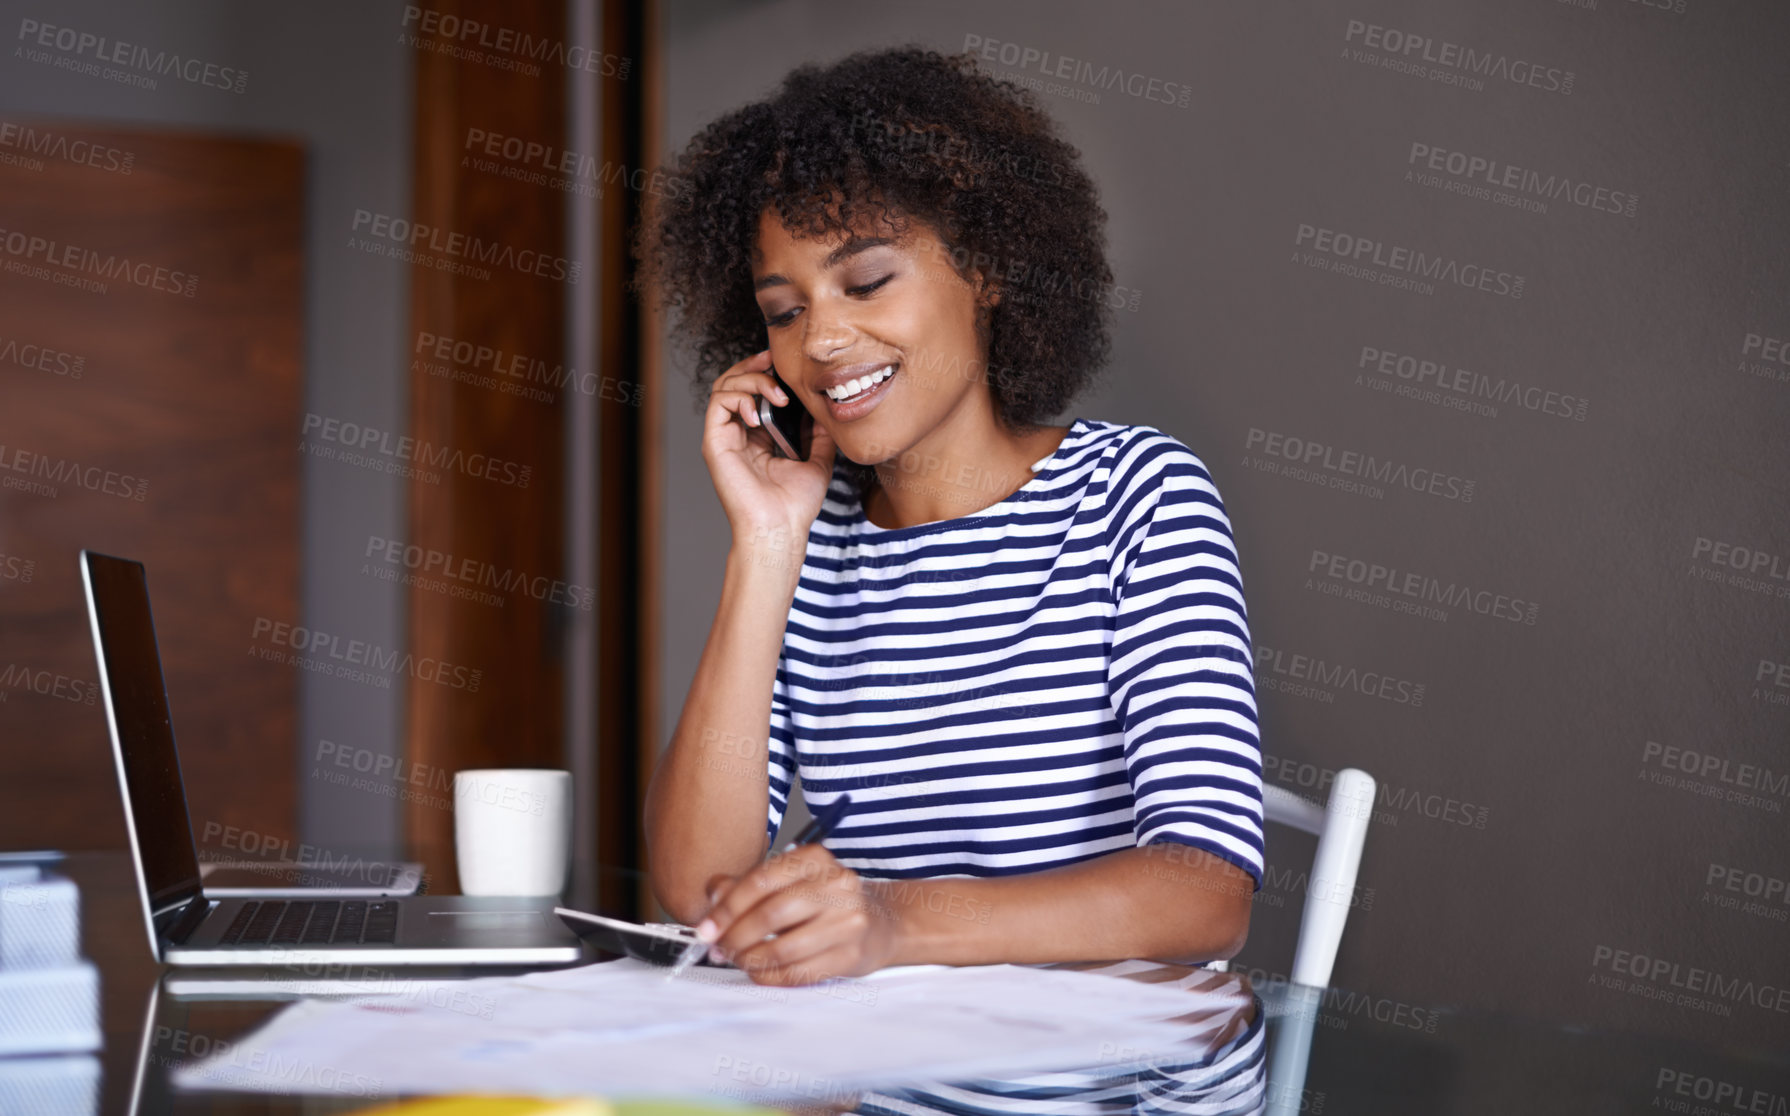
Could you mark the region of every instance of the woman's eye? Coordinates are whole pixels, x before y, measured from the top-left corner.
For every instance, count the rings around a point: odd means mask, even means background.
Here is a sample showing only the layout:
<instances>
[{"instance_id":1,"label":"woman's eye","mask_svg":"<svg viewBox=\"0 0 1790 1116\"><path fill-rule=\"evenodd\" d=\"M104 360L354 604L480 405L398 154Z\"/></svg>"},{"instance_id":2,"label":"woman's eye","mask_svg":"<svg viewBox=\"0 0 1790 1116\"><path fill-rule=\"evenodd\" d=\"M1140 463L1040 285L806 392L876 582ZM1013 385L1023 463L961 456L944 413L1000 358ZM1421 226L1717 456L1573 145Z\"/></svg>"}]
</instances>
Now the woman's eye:
<instances>
[{"instance_id":1,"label":"woman's eye","mask_svg":"<svg viewBox=\"0 0 1790 1116\"><path fill-rule=\"evenodd\" d=\"M847 294L854 297L862 297L874 292L895 277L892 273L867 284L844 288ZM787 323L798 313L799 307L785 312L777 316L764 318L764 324L768 327L776 327Z\"/></svg>"},{"instance_id":2,"label":"woman's eye","mask_svg":"<svg viewBox=\"0 0 1790 1116\"><path fill-rule=\"evenodd\" d=\"M861 296L872 292L884 285L894 277L891 273L869 284L847 288L847 293L856 296Z\"/></svg>"}]
</instances>

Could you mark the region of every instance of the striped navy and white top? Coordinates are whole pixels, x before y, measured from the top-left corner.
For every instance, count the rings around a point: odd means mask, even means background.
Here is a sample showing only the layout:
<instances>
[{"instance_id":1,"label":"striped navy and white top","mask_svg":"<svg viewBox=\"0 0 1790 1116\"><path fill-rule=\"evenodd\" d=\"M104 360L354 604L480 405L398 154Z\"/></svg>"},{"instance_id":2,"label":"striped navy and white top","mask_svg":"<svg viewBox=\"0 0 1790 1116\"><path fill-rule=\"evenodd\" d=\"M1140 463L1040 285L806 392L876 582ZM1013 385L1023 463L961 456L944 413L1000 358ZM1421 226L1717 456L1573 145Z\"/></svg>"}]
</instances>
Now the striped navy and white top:
<instances>
[{"instance_id":1,"label":"striped navy and white top","mask_svg":"<svg viewBox=\"0 0 1790 1116\"><path fill-rule=\"evenodd\" d=\"M995 876L1045 869L1159 841L1200 847L1262 878L1261 758L1247 617L1229 520L1212 478L1192 449L1156 428L1076 418L1056 451L1033 466L1034 476L1007 499L966 516L890 530L869 523L851 483L837 470L811 531L772 689L769 834L776 834L796 770L812 809L848 791L854 807L826 843L839 862L869 878Z\"/></svg>"}]
</instances>

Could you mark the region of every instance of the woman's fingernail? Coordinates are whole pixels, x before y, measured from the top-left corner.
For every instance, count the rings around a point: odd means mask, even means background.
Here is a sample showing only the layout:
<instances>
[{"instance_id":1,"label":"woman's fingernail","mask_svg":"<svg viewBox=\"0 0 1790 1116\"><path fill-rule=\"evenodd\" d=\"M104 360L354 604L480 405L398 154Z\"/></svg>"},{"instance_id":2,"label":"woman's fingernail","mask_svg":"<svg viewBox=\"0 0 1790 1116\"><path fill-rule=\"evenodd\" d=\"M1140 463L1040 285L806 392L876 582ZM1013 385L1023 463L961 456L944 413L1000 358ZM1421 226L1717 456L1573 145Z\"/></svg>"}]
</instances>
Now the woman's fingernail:
<instances>
[{"instance_id":1,"label":"woman's fingernail","mask_svg":"<svg viewBox=\"0 0 1790 1116\"><path fill-rule=\"evenodd\" d=\"M718 964L724 964L726 961L726 954L716 946L711 946L708 953L708 959L712 962Z\"/></svg>"},{"instance_id":2,"label":"woman's fingernail","mask_svg":"<svg viewBox=\"0 0 1790 1116\"><path fill-rule=\"evenodd\" d=\"M715 923L711 920L706 918L696 927L696 936L702 941L712 943L717 936Z\"/></svg>"}]
</instances>

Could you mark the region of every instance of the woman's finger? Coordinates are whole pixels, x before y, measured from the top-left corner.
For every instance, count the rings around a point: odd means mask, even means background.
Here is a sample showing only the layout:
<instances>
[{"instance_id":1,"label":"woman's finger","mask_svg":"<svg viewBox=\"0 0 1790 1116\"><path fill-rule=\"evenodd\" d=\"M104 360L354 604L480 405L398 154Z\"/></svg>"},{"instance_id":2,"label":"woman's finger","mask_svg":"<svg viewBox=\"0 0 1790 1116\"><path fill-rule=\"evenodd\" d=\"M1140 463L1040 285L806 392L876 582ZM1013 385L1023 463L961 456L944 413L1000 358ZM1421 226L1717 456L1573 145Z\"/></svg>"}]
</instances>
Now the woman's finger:
<instances>
[{"instance_id":1,"label":"woman's finger","mask_svg":"<svg viewBox=\"0 0 1790 1116\"><path fill-rule=\"evenodd\" d=\"M779 912L777 917L790 918L796 922L791 928L779 931L773 939L753 941L730 957L732 964L750 973L802 966L832 950L860 945L864 937L867 918L861 918L836 903L816 902L816 896L793 889L804 907L813 911L812 917L797 920L791 912Z\"/></svg>"},{"instance_id":2,"label":"woman's finger","mask_svg":"<svg viewBox=\"0 0 1790 1116\"><path fill-rule=\"evenodd\" d=\"M711 412L719 411L722 422L730 421L733 414L738 413L744 421L749 414L756 419L756 396L750 392L731 390L722 390L711 395Z\"/></svg>"},{"instance_id":3,"label":"woman's finger","mask_svg":"<svg viewBox=\"0 0 1790 1116\"><path fill-rule=\"evenodd\" d=\"M798 884L765 893L750 907L737 915L731 923L720 930L715 944L730 961L772 935L785 934L827 910L817 889Z\"/></svg>"},{"instance_id":4,"label":"woman's finger","mask_svg":"<svg viewBox=\"0 0 1790 1116\"><path fill-rule=\"evenodd\" d=\"M791 396L769 372L751 372L728 375L717 380L711 392L711 400L729 393L741 393L754 400L754 409L756 409L756 399L761 396L780 406L789 404Z\"/></svg>"},{"instance_id":5,"label":"woman's finger","mask_svg":"<svg viewBox=\"0 0 1790 1116\"><path fill-rule=\"evenodd\" d=\"M863 959L855 943L833 947L789 965L765 966L747 972L753 982L761 985L796 986L818 983L831 978L860 975Z\"/></svg>"},{"instance_id":6,"label":"woman's finger","mask_svg":"<svg viewBox=\"0 0 1790 1116\"><path fill-rule=\"evenodd\" d=\"M712 384L711 391L737 389L743 383L763 384L767 388L775 386L775 381L769 371L771 365L768 348L739 362L722 372Z\"/></svg>"},{"instance_id":7,"label":"woman's finger","mask_svg":"<svg viewBox=\"0 0 1790 1116\"><path fill-rule=\"evenodd\" d=\"M710 912L698 930L702 935L705 927L712 936L703 935L712 943L727 934L737 920L769 894L802 882L822 882L848 870L839 865L821 845L813 844L799 847L766 860L743 875ZM731 948L739 948L751 943L743 940L731 944Z\"/></svg>"}]
</instances>

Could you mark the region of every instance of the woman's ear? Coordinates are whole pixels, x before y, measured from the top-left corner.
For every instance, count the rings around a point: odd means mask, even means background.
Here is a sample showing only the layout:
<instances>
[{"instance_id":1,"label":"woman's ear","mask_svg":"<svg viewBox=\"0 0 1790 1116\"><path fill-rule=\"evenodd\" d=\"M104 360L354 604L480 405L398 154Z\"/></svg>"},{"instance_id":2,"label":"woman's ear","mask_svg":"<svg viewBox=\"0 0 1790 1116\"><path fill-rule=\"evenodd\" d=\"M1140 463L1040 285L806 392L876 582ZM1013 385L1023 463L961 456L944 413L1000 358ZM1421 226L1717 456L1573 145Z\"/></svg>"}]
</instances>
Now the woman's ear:
<instances>
[{"instance_id":1,"label":"woman's ear","mask_svg":"<svg viewBox=\"0 0 1790 1116\"><path fill-rule=\"evenodd\" d=\"M999 283L984 280L980 273L976 273L974 279L975 319L978 330L986 332L990 328L994 309L1001 301L1002 292Z\"/></svg>"},{"instance_id":2,"label":"woman's ear","mask_svg":"<svg viewBox=\"0 0 1790 1116\"><path fill-rule=\"evenodd\" d=\"M976 272L976 288L978 305L992 308L1000 303L1002 294L1001 285L997 282L985 279L981 272Z\"/></svg>"}]
</instances>

